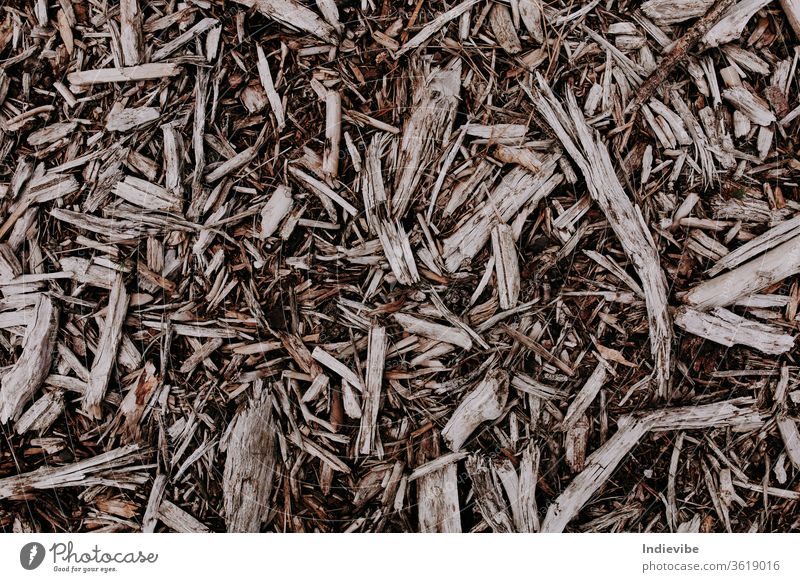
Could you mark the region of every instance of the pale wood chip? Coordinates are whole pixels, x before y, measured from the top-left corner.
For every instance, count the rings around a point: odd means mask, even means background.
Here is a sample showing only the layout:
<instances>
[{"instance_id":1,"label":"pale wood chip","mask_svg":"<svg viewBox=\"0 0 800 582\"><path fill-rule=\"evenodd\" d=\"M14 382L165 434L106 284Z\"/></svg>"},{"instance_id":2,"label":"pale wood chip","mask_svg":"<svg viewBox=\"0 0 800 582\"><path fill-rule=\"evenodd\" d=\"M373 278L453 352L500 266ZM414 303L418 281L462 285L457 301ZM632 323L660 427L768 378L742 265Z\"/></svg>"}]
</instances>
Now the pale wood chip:
<instances>
[{"instance_id":1,"label":"pale wood chip","mask_svg":"<svg viewBox=\"0 0 800 582\"><path fill-rule=\"evenodd\" d=\"M182 69L177 63L149 63L115 69L116 68L78 71L67 75L68 82L73 85L80 86L117 82L133 82L151 79L161 79L178 75Z\"/></svg>"},{"instance_id":2,"label":"pale wood chip","mask_svg":"<svg viewBox=\"0 0 800 582\"><path fill-rule=\"evenodd\" d=\"M84 412L92 418L100 418L102 413L99 405L104 397L113 371L113 367L122 337L122 329L127 312L129 299L122 276L117 274L110 292L108 306L93 364L91 369L86 393L84 395L82 407Z\"/></svg>"},{"instance_id":3,"label":"pale wood chip","mask_svg":"<svg viewBox=\"0 0 800 582\"><path fill-rule=\"evenodd\" d=\"M475 430L483 423L496 420L502 412L508 397L508 385L509 381L507 373L501 370L493 370L487 374L485 378L478 383L476 387L465 396L450 418L442 431L442 437L452 451L458 451Z\"/></svg>"},{"instance_id":4,"label":"pale wood chip","mask_svg":"<svg viewBox=\"0 0 800 582\"><path fill-rule=\"evenodd\" d=\"M720 307L714 309L709 313L705 313L686 307L681 307L675 317L675 324L686 331L712 341L716 343L730 347L737 344L751 347L768 354L780 354L792 349L796 338L789 334L783 333L781 328L746 319Z\"/></svg>"},{"instance_id":5,"label":"pale wood chip","mask_svg":"<svg viewBox=\"0 0 800 582\"><path fill-rule=\"evenodd\" d=\"M0 423L18 419L23 409L39 388L49 372L55 346L55 338L59 323L59 310L49 295L40 295L25 333L21 354L8 372L4 374L0 383Z\"/></svg>"},{"instance_id":6,"label":"pale wood chip","mask_svg":"<svg viewBox=\"0 0 800 582\"><path fill-rule=\"evenodd\" d=\"M268 519L271 510L270 499L276 477L275 473L277 460L276 443L276 431L273 418L272 403L266 390L261 395L248 402L237 414L232 423L232 428L225 445L227 451L222 482L223 490L224 515L229 532L251 533L260 531L262 524Z\"/></svg>"}]
</instances>

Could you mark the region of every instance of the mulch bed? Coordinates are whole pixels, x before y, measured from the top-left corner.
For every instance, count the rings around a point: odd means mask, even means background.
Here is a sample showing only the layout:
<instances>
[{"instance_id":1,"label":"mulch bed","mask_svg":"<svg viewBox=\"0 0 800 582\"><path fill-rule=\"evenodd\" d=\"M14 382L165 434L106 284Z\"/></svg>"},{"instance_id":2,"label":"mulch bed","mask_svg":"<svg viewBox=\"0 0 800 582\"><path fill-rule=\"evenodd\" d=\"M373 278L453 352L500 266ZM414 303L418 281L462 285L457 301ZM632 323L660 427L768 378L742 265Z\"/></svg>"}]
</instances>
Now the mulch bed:
<instances>
[{"instance_id":1,"label":"mulch bed","mask_svg":"<svg viewBox=\"0 0 800 582\"><path fill-rule=\"evenodd\" d=\"M800 530L800 380L795 347L800 299L800 108L798 78L800 7L796 0L674 0L565 2L532 0L163 0L81 1L11 0L0 7L0 526L2 532L212 531L269 532L786 532Z\"/></svg>"}]
</instances>

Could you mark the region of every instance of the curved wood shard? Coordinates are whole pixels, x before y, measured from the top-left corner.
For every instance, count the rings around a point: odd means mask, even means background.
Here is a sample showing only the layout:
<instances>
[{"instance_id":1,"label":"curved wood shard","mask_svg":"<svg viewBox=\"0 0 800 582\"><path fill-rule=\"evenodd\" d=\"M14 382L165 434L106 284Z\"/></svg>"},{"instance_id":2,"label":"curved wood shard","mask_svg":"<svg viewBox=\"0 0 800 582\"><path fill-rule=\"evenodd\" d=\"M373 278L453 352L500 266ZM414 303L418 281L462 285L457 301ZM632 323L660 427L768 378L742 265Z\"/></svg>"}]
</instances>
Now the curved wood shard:
<instances>
[{"instance_id":1,"label":"curved wood shard","mask_svg":"<svg viewBox=\"0 0 800 582\"><path fill-rule=\"evenodd\" d=\"M458 451L471 434L482 424L496 419L500 416L507 401L509 380L508 375L505 371L497 369L489 372L486 376L461 402L442 431L442 436L448 447L453 451Z\"/></svg>"},{"instance_id":2,"label":"curved wood shard","mask_svg":"<svg viewBox=\"0 0 800 582\"><path fill-rule=\"evenodd\" d=\"M660 265L659 253L638 207L633 204L625 193L617 177L606 148L588 125L572 93L568 91L566 112L542 77L538 77L540 92L534 95L535 103L541 114L583 173L589 193L605 215L640 278L645 295L650 327L650 341L659 393L662 398L669 398L670 392L672 326L667 307L667 283Z\"/></svg>"}]
</instances>

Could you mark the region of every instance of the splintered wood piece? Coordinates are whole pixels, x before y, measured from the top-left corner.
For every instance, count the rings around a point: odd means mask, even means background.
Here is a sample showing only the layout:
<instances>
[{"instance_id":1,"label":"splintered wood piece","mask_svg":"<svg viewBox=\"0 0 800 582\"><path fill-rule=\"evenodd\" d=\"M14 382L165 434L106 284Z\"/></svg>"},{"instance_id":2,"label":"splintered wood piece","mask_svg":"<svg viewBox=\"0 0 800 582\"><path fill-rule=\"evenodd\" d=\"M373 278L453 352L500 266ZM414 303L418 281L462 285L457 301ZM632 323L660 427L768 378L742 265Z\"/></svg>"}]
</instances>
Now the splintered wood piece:
<instances>
[{"instance_id":1,"label":"splintered wood piece","mask_svg":"<svg viewBox=\"0 0 800 582\"><path fill-rule=\"evenodd\" d=\"M280 331L277 334L283 346L301 369L314 378L323 372L315 360L315 356L311 354L300 337L296 335ZM334 362L338 362L319 348L319 353L328 357Z\"/></svg>"},{"instance_id":2,"label":"splintered wood piece","mask_svg":"<svg viewBox=\"0 0 800 582\"><path fill-rule=\"evenodd\" d=\"M466 129L467 135L484 139L489 140L493 142L507 140L515 142L523 138L528 130L527 126L522 124L500 124L488 125L474 124L470 123ZM532 171L539 171L535 169Z\"/></svg>"},{"instance_id":3,"label":"splintered wood piece","mask_svg":"<svg viewBox=\"0 0 800 582\"><path fill-rule=\"evenodd\" d=\"M518 164L534 174L542 171L543 156L534 152L530 148L509 146L498 144L494 151L494 157L505 163L513 163ZM527 132L527 127L523 129Z\"/></svg>"},{"instance_id":4,"label":"splintered wood piece","mask_svg":"<svg viewBox=\"0 0 800 582\"><path fill-rule=\"evenodd\" d=\"M342 380L342 396L344 412L348 418L355 419L360 419L362 414L361 409L361 404L359 400L358 394L354 391L352 387L346 380ZM308 389L310 393L316 382L316 378L312 383L312 387ZM325 383L327 386L327 377L325 377Z\"/></svg>"},{"instance_id":5,"label":"splintered wood piece","mask_svg":"<svg viewBox=\"0 0 800 582\"><path fill-rule=\"evenodd\" d=\"M294 205L291 188L288 186L280 185L274 191L267 202L261 210L261 222L258 237L262 239L266 239L272 236L278 229L282 221L291 211Z\"/></svg>"},{"instance_id":6,"label":"splintered wood piece","mask_svg":"<svg viewBox=\"0 0 800 582\"><path fill-rule=\"evenodd\" d=\"M332 470L341 472L345 474L351 474L351 469L333 453L329 450L319 445L310 439L299 436L295 433L290 433L288 436L289 440L307 454L317 458L330 467Z\"/></svg>"},{"instance_id":7,"label":"splintered wood piece","mask_svg":"<svg viewBox=\"0 0 800 582\"><path fill-rule=\"evenodd\" d=\"M608 366L605 362L599 361L594 370L574 399L570 405L564 418L563 425L563 430L569 430L582 417L596 397L606 381L608 373Z\"/></svg>"},{"instance_id":8,"label":"splintered wood piece","mask_svg":"<svg viewBox=\"0 0 800 582\"><path fill-rule=\"evenodd\" d=\"M81 283L107 289L111 289L117 275L117 270L108 267L96 264L94 262L78 257L65 257L61 259L61 267L68 277Z\"/></svg>"},{"instance_id":9,"label":"splintered wood piece","mask_svg":"<svg viewBox=\"0 0 800 582\"><path fill-rule=\"evenodd\" d=\"M375 219L374 230L380 241L386 258L398 282L405 285L412 285L419 281L419 275L415 259L408 235L399 220Z\"/></svg>"},{"instance_id":10,"label":"splintered wood piece","mask_svg":"<svg viewBox=\"0 0 800 582\"><path fill-rule=\"evenodd\" d=\"M729 426L740 427L745 430L760 426L764 422L754 407L742 408L743 402L730 401L691 407L668 409L632 416L624 416L619 419L617 432L587 458L585 467L549 507L541 528L542 533L561 533L596 491L602 487L622 460L649 430L683 430Z\"/></svg>"},{"instance_id":11,"label":"splintered wood piece","mask_svg":"<svg viewBox=\"0 0 800 582\"><path fill-rule=\"evenodd\" d=\"M576 373L569 365L556 356L547 351L543 346L528 336L504 324L501 325L504 332L520 343L526 348L532 351L538 356L553 364L570 377ZM524 380L522 388L524 390L526 383L529 387L538 388L537 383L531 383Z\"/></svg>"},{"instance_id":12,"label":"splintered wood piece","mask_svg":"<svg viewBox=\"0 0 800 582\"><path fill-rule=\"evenodd\" d=\"M176 505L167 500L163 500L158 512L158 517L167 527L176 532L181 533L206 533L210 531L210 528Z\"/></svg>"},{"instance_id":13,"label":"splintered wood piece","mask_svg":"<svg viewBox=\"0 0 800 582\"><path fill-rule=\"evenodd\" d=\"M786 16L787 20L792 28L797 38L800 39L800 0L780 0L780 4Z\"/></svg>"},{"instance_id":14,"label":"splintered wood piece","mask_svg":"<svg viewBox=\"0 0 800 582\"><path fill-rule=\"evenodd\" d=\"M522 533L535 533L540 531L540 517L536 497L536 491L539 475L539 466L541 455L539 448L532 440L523 451L519 469L517 503L520 509L520 523L517 530Z\"/></svg>"},{"instance_id":15,"label":"splintered wood piece","mask_svg":"<svg viewBox=\"0 0 800 582\"><path fill-rule=\"evenodd\" d=\"M336 44L336 37L334 27L324 21L314 12L294 0L233 0L237 3L250 8L254 6L260 12L269 18L278 22L291 29L306 32L328 43Z\"/></svg>"},{"instance_id":16,"label":"splintered wood piece","mask_svg":"<svg viewBox=\"0 0 800 582\"><path fill-rule=\"evenodd\" d=\"M526 526L523 521L523 516L522 509L520 505L520 491L519 482L520 480L514 465L509 459L503 459L499 461L495 460L492 464L493 472L499 479L505 493L505 497L509 500L509 504L515 532L526 532Z\"/></svg>"},{"instance_id":17,"label":"splintered wood piece","mask_svg":"<svg viewBox=\"0 0 800 582\"><path fill-rule=\"evenodd\" d=\"M117 274L109 295L109 301L105 318L91 370L86 392L84 393L82 408L86 414L93 418L101 418L101 409L100 405L105 395L113 370L122 336L122 330L127 312L129 300L124 281L121 274Z\"/></svg>"},{"instance_id":18,"label":"splintered wood piece","mask_svg":"<svg viewBox=\"0 0 800 582\"><path fill-rule=\"evenodd\" d=\"M734 107L754 123L763 126L768 126L775 122L776 118L773 112L769 108L768 104L755 96L752 92L742 86L736 86L723 90L722 97L733 104Z\"/></svg>"},{"instance_id":19,"label":"splintered wood piece","mask_svg":"<svg viewBox=\"0 0 800 582\"><path fill-rule=\"evenodd\" d=\"M89 487L93 485L104 485L118 479L117 487L127 486L127 482L136 476L130 470L132 464L138 462L144 452L138 444L130 444L74 463L62 466L43 466L33 471L0 479L0 499L19 497L33 490L44 490L68 487ZM117 467L121 471L114 471Z\"/></svg>"},{"instance_id":20,"label":"splintered wood piece","mask_svg":"<svg viewBox=\"0 0 800 582\"><path fill-rule=\"evenodd\" d=\"M142 15L139 6L138 0L120 0L120 43L122 50L124 66L133 66L137 65L141 62L143 42L142 31Z\"/></svg>"},{"instance_id":21,"label":"splintered wood piece","mask_svg":"<svg viewBox=\"0 0 800 582\"><path fill-rule=\"evenodd\" d=\"M541 399L564 399L567 395L566 391L562 390L543 384L532 378L522 373L516 373L512 378L510 382L511 386L522 392L533 395Z\"/></svg>"},{"instance_id":22,"label":"splintered wood piece","mask_svg":"<svg viewBox=\"0 0 800 582\"><path fill-rule=\"evenodd\" d=\"M14 425L14 429L17 434L22 434L31 431L42 433L51 427L64 411L64 391L57 389L45 393L41 396L27 409L22 413Z\"/></svg>"},{"instance_id":23,"label":"splintered wood piece","mask_svg":"<svg viewBox=\"0 0 800 582\"><path fill-rule=\"evenodd\" d=\"M9 244L14 250L20 245L13 240L19 236L19 228L31 226L27 221L17 222L28 214L32 221L33 215L28 212L31 205L46 202L67 196L77 191L80 187L74 176L53 174L48 173L43 176L31 178L20 200L14 206L12 211L0 228L0 236L4 236L10 229Z\"/></svg>"},{"instance_id":24,"label":"splintered wood piece","mask_svg":"<svg viewBox=\"0 0 800 582\"><path fill-rule=\"evenodd\" d=\"M114 194L136 206L152 210L159 210L177 212L181 211L182 200L178 197L173 195L170 191L148 181L132 176L126 176L124 180L117 183L114 188Z\"/></svg>"},{"instance_id":25,"label":"splintered wood piece","mask_svg":"<svg viewBox=\"0 0 800 582\"><path fill-rule=\"evenodd\" d=\"M800 433L796 420L782 416L775 420L780 434L785 446L787 455L795 469L800 469Z\"/></svg>"},{"instance_id":26,"label":"splintered wood piece","mask_svg":"<svg viewBox=\"0 0 800 582\"><path fill-rule=\"evenodd\" d=\"M260 45L256 45L258 61L257 66L261 83L266 94L276 120L279 132L285 127L285 118L282 101L274 86L273 79L266 55Z\"/></svg>"},{"instance_id":27,"label":"splintered wood piece","mask_svg":"<svg viewBox=\"0 0 800 582\"><path fill-rule=\"evenodd\" d=\"M612 273L628 286L638 296L644 298L644 292L634 278L632 277L612 259L594 251L590 250L583 250L587 256Z\"/></svg>"},{"instance_id":28,"label":"splintered wood piece","mask_svg":"<svg viewBox=\"0 0 800 582\"><path fill-rule=\"evenodd\" d=\"M711 151L712 147L701 125L677 91L671 91L672 105L685 124L688 132L694 141L700 159L700 163L703 176L706 182L710 183L713 179L715 171L714 163ZM722 160L725 156L717 155L726 153L714 149L714 154ZM727 167L728 163L727 161L722 164ZM731 157L730 162L736 163Z\"/></svg>"},{"instance_id":29,"label":"splintered wood piece","mask_svg":"<svg viewBox=\"0 0 800 582\"><path fill-rule=\"evenodd\" d=\"M742 298L783 280L800 272L800 236L797 236L761 255L755 257L734 269L697 285L685 294L682 299L686 303L701 310L729 305Z\"/></svg>"},{"instance_id":30,"label":"splintered wood piece","mask_svg":"<svg viewBox=\"0 0 800 582\"><path fill-rule=\"evenodd\" d=\"M197 220L204 209L200 207L204 202L205 194L202 189L201 180L206 164L206 157L204 141L205 131L205 121L208 98L207 94L209 75L207 71L200 69L197 73L194 94L195 99L192 132L192 145L195 161L194 171L192 177L192 191L191 202L188 212L188 217L193 220Z\"/></svg>"},{"instance_id":31,"label":"splintered wood piece","mask_svg":"<svg viewBox=\"0 0 800 582\"><path fill-rule=\"evenodd\" d=\"M420 533L462 533L458 490L459 484L456 461L463 457L454 458L447 455L440 457L438 432L434 431L421 442L417 457L422 467L432 467L429 471L419 471L417 481L417 510ZM426 462L432 456L433 460Z\"/></svg>"},{"instance_id":32,"label":"splintered wood piece","mask_svg":"<svg viewBox=\"0 0 800 582\"><path fill-rule=\"evenodd\" d=\"M322 198L332 201L342 207L344 211L352 216L356 216L358 212L356 208L331 188L323 182L296 167L290 167L289 172L305 186Z\"/></svg>"},{"instance_id":33,"label":"splintered wood piece","mask_svg":"<svg viewBox=\"0 0 800 582\"><path fill-rule=\"evenodd\" d=\"M60 140L72 134L77 129L78 125L76 122L69 122L67 123L54 123L43 128L28 135L27 141L30 146L36 147L46 145Z\"/></svg>"},{"instance_id":34,"label":"splintered wood piece","mask_svg":"<svg viewBox=\"0 0 800 582\"><path fill-rule=\"evenodd\" d=\"M338 177L338 170L342 127L341 124L341 94L337 91L326 91L326 117L325 144L322 169L324 173L332 178Z\"/></svg>"},{"instance_id":35,"label":"splintered wood piece","mask_svg":"<svg viewBox=\"0 0 800 582\"><path fill-rule=\"evenodd\" d=\"M439 456L434 459L416 467L407 478L411 482L436 472L450 464L454 464L468 456L468 452L451 452Z\"/></svg>"},{"instance_id":36,"label":"splintered wood piece","mask_svg":"<svg viewBox=\"0 0 800 582\"><path fill-rule=\"evenodd\" d=\"M21 354L11 368L4 374L0 383L0 423L16 420L29 400L33 397L50 371L58 326L59 312L50 295L40 294L24 336Z\"/></svg>"},{"instance_id":37,"label":"splintered wood piece","mask_svg":"<svg viewBox=\"0 0 800 582\"><path fill-rule=\"evenodd\" d=\"M654 371L660 396L666 399L670 394L672 326L667 308L667 284L660 262L659 254L639 208L630 201L618 179L606 147L588 126L571 90L567 92L567 112L562 106L542 77L538 76L540 91L535 97L537 108L583 173L590 194L600 207L640 278L646 299L652 356L654 360Z\"/></svg>"},{"instance_id":38,"label":"splintered wood piece","mask_svg":"<svg viewBox=\"0 0 800 582\"><path fill-rule=\"evenodd\" d=\"M175 63L149 63L128 67L103 69L87 70L69 73L66 78L71 85L82 86L118 82L133 82L152 79L161 79L176 76L182 71L181 67Z\"/></svg>"},{"instance_id":39,"label":"splintered wood piece","mask_svg":"<svg viewBox=\"0 0 800 582\"><path fill-rule=\"evenodd\" d=\"M682 120L679 115L656 98L649 99L648 105L662 120L666 121L678 144L683 145L690 145L694 142L688 133Z\"/></svg>"},{"instance_id":40,"label":"splintered wood piece","mask_svg":"<svg viewBox=\"0 0 800 582\"><path fill-rule=\"evenodd\" d=\"M564 434L564 441L565 459L571 471L576 472L583 470L585 465L589 434L590 424L588 417L586 414L572 421Z\"/></svg>"},{"instance_id":41,"label":"splintered wood piece","mask_svg":"<svg viewBox=\"0 0 800 582\"><path fill-rule=\"evenodd\" d=\"M74 19L67 16L67 12L72 12L71 9L64 10L62 4L62 9L57 12L56 17L56 26L63 42L65 50L70 56L74 53L75 45L72 27L75 24Z\"/></svg>"},{"instance_id":42,"label":"splintered wood piece","mask_svg":"<svg viewBox=\"0 0 800 582\"><path fill-rule=\"evenodd\" d=\"M678 513L676 484L680 455L683 445L685 437L685 433L678 433L671 457L668 473L667 496L669 510L668 511L668 520L670 525L671 531L677 530Z\"/></svg>"},{"instance_id":43,"label":"splintered wood piece","mask_svg":"<svg viewBox=\"0 0 800 582\"><path fill-rule=\"evenodd\" d=\"M716 343L730 347L737 344L752 347L764 353L777 355L787 352L794 346L795 336L790 335L782 332L782 328L749 320L720 307L714 309L709 313L705 313L686 307L681 307L675 315L675 324L685 331L712 341Z\"/></svg>"},{"instance_id":44,"label":"splintered wood piece","mask_svg":"<svg viewBox=\"0 0 800 582\"><path fill-rule=\"evenodd\" d=\"M318 373L313 379L308 389L303 395L302 402L309 402L314 400L326 391L330 384L330 378L324 374ZM356 404L357 398L351 390L346 380L342 380L343 404L345 414L352 418L361 418L361 413L360 404L358 404L358 410L357 414L353 415L353 408Z\"/></svg>"},{"instance_id":45,"label":"splintered wood piece","mask_svg":"<svg viewBox=\"0 0 800 582\"><path fill-rule=\"evenodd\" d=\"M398 58L404 54L420 46L445 26L449 22L459 17L469 11L475 5L481 0L465 0L447 11L438 15L419 31L415 36L410 39L396 52L395 57Z\"/></svg>"},{"instance_id":46,"label":"splintered wood piece","mask_svg":"<svg viewBox=\"0 0 800 582\"><path fill-rule=\"evenodd\" d=\"M142 533L153 533L158 523L159 515L159 511L167 485L167 475L159 472L153 479L152 485L150 491L142 520Z\"/></svg>"},{"instance_id":47,"label":"splintered wood piece","mask_svg":"<svg viewBox=\"0 0 800 582\"><path fill-rule=\"evenodd\" d=\"M489 372L463 399L450 418L442 431L442 436L448 447L453 451L458 451L470 436L481 424L495 420L502 414L508 397L508 388L509 380L508 375L504 370L496 369Z\"/></svg>"},{"instance_id":48,"label":"splintered wood piece","mask_svg":"<svg viewBox=\"0 0 800 582\"><path fill-rule=\"evenodd\" d=\"M399 148L394 194L390 201L391 215L396 218L403 217L412 201L412 197L419 187L431 164L435 159L435 149L448 139L454 122L460 94L462 64L460 59L454 59L443 68L437 69L426 75L421 71L413 77L414 85L413 108L404 126ZM423 66L418 62L416 68Z\"/></svg>"},{"instance_id":49,"label":"splintered wood piece","mask_svg":"<svg viewBox=\"0 0 800 582\"><path fill-rule=\"evenodd\" d=\"M365 389L362 381L355 373L342 363L317 345L311 355L314 359L327 368L333 371L352 386L357 388L359 392L363 393Z\"/></svg>"},{"instance_id":50,"label":"splintered wood piece","mask_svg":"<svg viewBox=\"0 0 800 582\"><path fill-rule=\"evenodd\" d=\"M703 43L708 47L715 47L732 41L740 37L744 28L755 13L773 0L742 0L734 6L728 9L721 19L703 36Z\"/></svg>"},{"instance_id":51,"label":"splintered wood piece","mask_svg":"<svg viewBox=\"0 0 800 582\"><path fill-rule=\"evenodd\" d=\"M344 28L339 19L339 12L335 0L316 0L316 4L323 17L339 34L345 29Z\"/></svg>"},{"instance_id":52,"label":"splintered wood piece","mask_svg":"<svg viewBox=\"0 0 800 582\"><path fill-rule=\"evenodd\" d=\"M765 417L755 406L753 398L740 398L732 400L703 405L668 408L642 413L641 417L651 423L651 430L656 431L687 430L695 430L712 427L731 427L739 431L745 431L760 428L765 423Z\"/></svg>"},{"instance_id":53,"label":"splintered wood piece","mask_svg":"<svg viewBox=\"0 0 800 582\"><path fill-rule=\"evenodd\" d=\"M505 224L497 224L492 231L492 244L495 257L495 263L500 307L505 310L513 308L517 306L521 286L518 256L511 227Z\"/></svg>"},{"instance_id":54,"label":"splintered wood piece","mask_svg":"<svg viewBox=\"0 0 800 582\"><path fill-rule=\"evenodd\" d=\"M462 330L454 327L450 327L417 318L408 314L402 313L396 313L392 316L398 324L409 334L419 335L426 338L447 343L461 347L466 350L472 350L472 339L469 334Z\"/></svg>"},{"instance_id":55,"label":"splintered wood piece","mask_svg":"<svg viewBox=\"0 0 800 582\"><path fill-rule=\"evenodd\" d=\"M383 179L382 156L387 144L386 138L376 137L371 142L366 152L365 162L361 174L361 187L367 221L370 231L377 235L388 263L399 283L406 285L417 283L419 278L416 262L408 236L400 221L389 217L388 200Z\"/></svg>"},{"instance_id":56,"label":"splintered wood piece","mask_svg":"<svg viewBox=\"0 0 800 582\"><path fill-rule=\"evenodd\" d=\"M534 174L520 167L515 167L505 174L500 182L489 195L489 201L478 204L467 219L463 220L457 230L443 241L442 256L449 271L454 272L461 268L462 264L476 255L490 239L493 226L500 222L510 222L519 211L526 205L534 206L552 191L556 184L548 185L557 167L557 156L550 156L543 162L540 174Z\"/></svg>"},{"instance_id":57,"label":"splintered wood piece","mask_svg":"<svg viewBox=\"0 0 800 582\"><path fill-rule=\"evenodd\" d=\"M248 147L232 156L206 175L206 180L210 183L215 182L241 169L249 164L257 155L257 148L253 147Z\"/></svg>"},{"instance_id":58,"label":"splintered wood piece","mask_svg":"<svg viewBox=\"0 0 800 582\"><path fill-rule=\"evenodd\" d=\"M272 414L272 403L265 389L261 395L249 401L235 416L225 446L227 452L222 481L224 514L228 533L258 533L262 525L269 517L271 506L270 499L275 480L276 456L276 430Z\"/></svg>"},{"instance_id":59,"label":"splintered wood piece","mask_svg":"<svg viewBox=\"0 0 800 582\"><path fill-rule=\"evenodd\" d=\"M368 336L368 344L365 385L362 402L362 411L360 428L357 441L357 448L362 455L368 455L374 452L374 444L377 427L387 346L387 337L385 328L374 324L370 329Z\"/></svg>"},{"instance_id":60,"label":"splintered wood piece","mask_svg":"<svg viewBox=\"0 0 800 582\"><path fill-rule=\"evenodd\" d=\"M721 257L707 273L711 277L715 276L724 270L733 269L746 261L783 243L800 236L800 216L782 222L727 254Z\"/></svg>"},{"instance_id":61,"label":"splintered wood piece","mask_svg":"<svg viewBox=\"0 0 800 582\"><path fill-rule=\"evenodd\" d=\"M155 395L160 384L153 362L147 362L130 387L119 408L119 417L122 423L121 432L123 442L131 442L136 440L140 437L141 431L140 422L151 400Z\"/></svg>"},{"instance_id":62,"label":"splintered wood piece","mask_svg":"<svg viewBox=\"0 0 800 582\"><path fill-rule=\"evenodd\" d=\"M471 455L466 462L466 468L472 482L476 502L483 517L495 533L510 533L515 531L511 517L508 513L508 505L505 501L500 488L501 486L488 461L483 455Z\"/></svg>"},{"instance_id":63,"label":"splintered wood piece","mask_svg":"<svg viewBox=\"0 0 800 582\"><path fill-rule=\"evenodd\" d=\"M196 37L214 27L219 22L214 18L204 18L198 22L188 30L183 33L172 40L166 43L159 49L154 52L152 56L152 61L159 61L171 55L176 51L193 40Z\"/></svg>"}]
</instances>

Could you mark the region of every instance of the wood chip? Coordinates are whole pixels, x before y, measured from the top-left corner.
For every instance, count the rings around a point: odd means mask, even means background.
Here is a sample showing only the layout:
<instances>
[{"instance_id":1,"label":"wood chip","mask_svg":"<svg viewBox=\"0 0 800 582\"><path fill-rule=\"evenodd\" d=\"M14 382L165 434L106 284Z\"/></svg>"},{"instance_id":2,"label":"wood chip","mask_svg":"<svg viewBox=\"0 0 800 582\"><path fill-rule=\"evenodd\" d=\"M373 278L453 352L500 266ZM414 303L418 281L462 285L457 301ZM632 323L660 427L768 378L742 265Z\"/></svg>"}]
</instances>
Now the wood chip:
<instances>
[{"instance_id":1,"label":"wood chip","mask_svg":"<svg viewBox=\"0 0 800 582\"><path fill-rule=\"evenodd\" d=\"M3 375L0 385L0 423L18 419L23 408L34 395L48 374L52 360L59 317L58 309L51 298L46 295L40 295L25 333L21 354L10 370Z\"/></svg>"},{"instance_id":2,"label":"wood chip","mask_svg":"<svg viewBox=\"0 0 800 582\"><path fill-rule=\"evenodd\" d=\"M267 520L271 508L270 497L275 479L276 453L276 436L272 418L272 403L265 390L261 396L248 403L235 417L226 444L227 454L224 467L223 483L224 512L228 531L244 533L260 531L262 523Z\"/></svg>"},{"instance_id":3,"label":"wood chip","mask_svg":"<svg viewBox=\"0 0 800 582\"><path fill-rule=\"evenodd\" d=\"M117 352L122 338L122 329L127 312L129 299L122 276L118 274L113 283L98 345L91 371L86 392L83 399L83 411L93 418L97 418L101 416L100 404L105 395L117 356Z\"/></svg>"}]
</instances>

